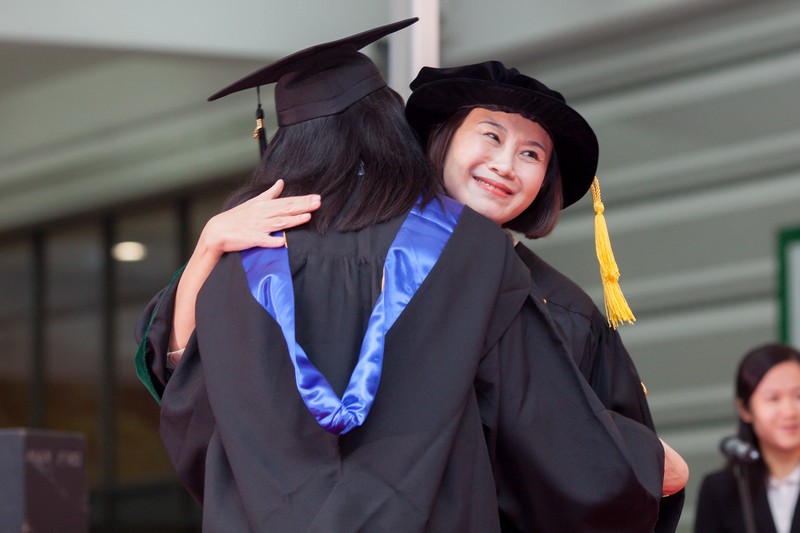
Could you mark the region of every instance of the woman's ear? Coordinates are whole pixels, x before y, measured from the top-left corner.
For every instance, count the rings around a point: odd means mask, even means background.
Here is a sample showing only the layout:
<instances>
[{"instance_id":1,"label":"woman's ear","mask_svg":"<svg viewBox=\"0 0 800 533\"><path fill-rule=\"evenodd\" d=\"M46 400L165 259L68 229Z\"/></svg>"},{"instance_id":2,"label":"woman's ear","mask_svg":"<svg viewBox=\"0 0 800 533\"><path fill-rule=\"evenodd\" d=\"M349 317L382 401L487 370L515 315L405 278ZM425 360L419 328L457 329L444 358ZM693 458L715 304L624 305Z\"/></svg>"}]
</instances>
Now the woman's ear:
<instances>
[{"instance_id":1,"label":"woman's ear","mask_svg":"<svg viewBox=\"0 0 800 533\"><path fill-rule=\"evenodd\" d=\"M752 423L752 416L749 410L744 404L741 399L736 399L736 408L740 418L746 423Z\"/></svg>"}]
</instances>

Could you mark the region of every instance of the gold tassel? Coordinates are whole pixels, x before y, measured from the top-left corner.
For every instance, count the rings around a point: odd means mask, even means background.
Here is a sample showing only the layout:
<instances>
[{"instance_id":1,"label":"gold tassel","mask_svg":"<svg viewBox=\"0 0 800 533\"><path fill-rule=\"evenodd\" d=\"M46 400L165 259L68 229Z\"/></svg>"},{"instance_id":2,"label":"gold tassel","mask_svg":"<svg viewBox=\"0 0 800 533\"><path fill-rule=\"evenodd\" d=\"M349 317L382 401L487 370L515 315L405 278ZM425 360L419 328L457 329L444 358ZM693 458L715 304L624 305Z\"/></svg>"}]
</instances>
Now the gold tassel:
<instances>
[{"instance_id":1,"label":"gold tassel","mask_svg":"<svg viewBox=\"0 0 800 533\"><path fill-rule=\"evenodd\" d=\"M599 263L604 295L606 314L609 326L616 329L621 322L634 323L635 318L623 294L618 282L620 275L611 247L608 231L604 215L604 206L601 200L599 182L595 176L591 189L595 214L595 237L596 251Z\"/></svg>"}]
</instances>

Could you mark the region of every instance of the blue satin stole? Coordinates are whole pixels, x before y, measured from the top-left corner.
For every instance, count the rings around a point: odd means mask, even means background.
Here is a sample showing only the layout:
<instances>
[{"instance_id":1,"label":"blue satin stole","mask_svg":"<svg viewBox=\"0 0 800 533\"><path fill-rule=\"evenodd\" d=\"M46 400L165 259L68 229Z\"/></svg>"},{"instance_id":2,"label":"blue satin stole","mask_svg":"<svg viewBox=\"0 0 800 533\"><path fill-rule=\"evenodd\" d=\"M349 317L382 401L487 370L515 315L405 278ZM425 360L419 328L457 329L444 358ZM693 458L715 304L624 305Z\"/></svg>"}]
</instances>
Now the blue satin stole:
<instances>
[{"instance_id":1,"label":"blue satin stole","mask_svg":"<svg viewBox=\"0 0 800 533\"><path fill-rule=\"evenodd\" d=\"M342 398L338 397L326 379L312 363L295 338L295 312L293 288L287 248L254 248L241 252L242 262L250 290L254 297L279 325L283 333L294 368L297 388L308 409L322 427L333 434L343 434L364 423L374 401L381 376L384 350L385 336L434 266L454 229L464 207L450 198L440 196L425 206L415 205L398 231L387 253L384 268L383 289L372 311L356 365Z\"/></svg>"}]
</instances>

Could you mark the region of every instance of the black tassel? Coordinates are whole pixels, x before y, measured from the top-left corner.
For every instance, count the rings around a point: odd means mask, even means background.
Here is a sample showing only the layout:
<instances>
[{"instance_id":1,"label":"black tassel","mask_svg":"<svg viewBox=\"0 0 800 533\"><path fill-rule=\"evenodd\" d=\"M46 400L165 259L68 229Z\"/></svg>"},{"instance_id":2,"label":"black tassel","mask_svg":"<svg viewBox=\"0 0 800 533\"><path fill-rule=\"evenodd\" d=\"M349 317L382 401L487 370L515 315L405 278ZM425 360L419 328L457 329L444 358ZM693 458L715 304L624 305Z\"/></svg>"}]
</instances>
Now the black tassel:
<instances>
[{"instance_id":1,"label":"black tassel","mask_svg":"<svg viewBox=\"0 0 800 533\"><path fill-rule=\"evenodd\" d=\"M253 133L253 138L257 140L259 147L260 154L262 157L267 147L266 132L264 126L264 114L260 99L260 87L257 87L257 91L258 105L255 116L256 116L256 127Z\"/></svg>"}]
</instances>

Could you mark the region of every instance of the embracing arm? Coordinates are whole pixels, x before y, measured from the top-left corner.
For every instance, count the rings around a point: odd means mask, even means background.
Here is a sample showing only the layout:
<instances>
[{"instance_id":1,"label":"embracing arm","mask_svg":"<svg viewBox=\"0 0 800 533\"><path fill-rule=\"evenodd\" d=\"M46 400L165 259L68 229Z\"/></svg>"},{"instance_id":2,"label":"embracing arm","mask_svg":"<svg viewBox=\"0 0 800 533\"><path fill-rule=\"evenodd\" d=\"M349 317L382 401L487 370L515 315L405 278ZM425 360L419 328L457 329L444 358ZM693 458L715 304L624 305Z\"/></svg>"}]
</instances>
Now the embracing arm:
<instances>
[{"instance_id":1,"label":"embracing arm","mask_svg":"<svg viewBox=\"0 0 800 533\"><path fill-rule=\"evenodd\" d=\"M483 361L476 386L489 449L494 465L501 516L507 524L521 530L540 531L614 531L618 533L652 531L657 518L664 471L664 448L653 431L641 424L605 408L583 378L540 305L530 301L522 314Z\"/></svg>"},{"instance_id":2,"label":"embracing arm","mask_svg":"<svg viewBox=\"0 0 800 533\"><path fill-rule=\"evenodd\" d=\"M601 401L607 408L645 425L655 431L655 428L642 381L629 354L622 343L619 333L598 320L594 320L593 327L594 332L592 336L590 353L583 358L592 361L590 375L584 374ZM688 481L689 472L688 466L682 457L661 438L665 454L665 467L662 491L663 496L669 496L677 493L683 489Z\"/></svg>"},{"instance_id":3,"label":"embracing arm","mask_svg":"<svg viewBox=\"0 0 800 533\"><path fill-rule=\"evenodd\" d=\"M173 351L184 348L195 328L195 304L198 292L223 253L243 250L254 247L274 248L284 246L284 236L272 236L271 233L300 225L310 220L312 212L320 206L320 195L279 198L284 186L283 180L278 180L272 187L263 193L210 219L202 231L199 240L178 284L168 350Z\"/></svg>"},{"instance_id":4,"label":"embracing arm","mask_svg":"<svg viewBox=\"0 0 800 533\"><path fill-rule=\"evenodd\" d=\"M592 320L590 346L584 358L591 362L589 373L583 372L605 406L647 426L655 431L655 427L648 403L644 386L641 378L630 355L623 344L619 332L610 328L595 308ZM688 480L689 472L688 466L682 457L662 439L665 455L665 465L662 492L663 497L659 507L659 516L654 533L674 533L678 526L685 499L684 488Z\"/></svg>"},{"instance_id":5,"label":"embracing arm","mask_svg":"<svg viewBox=\"0 0 800 533\"><path fill-rule=\"evenodd\" d=\"M136 325L135 336L139 346L135 360L137 374L156 399L160 400L171 372L180 360L195 328L195 304L198 292L221 256L226 252L238 251L257 246L264 247L275 247L284 245L284 238L270 236L273 232L293 227L308 222L312 212L320 206L320 199L318 195L278 198L283 189L283 181L279 180L275 185L263 193L231 209L212 217L203 229L193 254L186 266L177 272L168 287L158 293L150 302Z\"/></svg>"}]
</instances>

